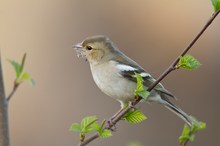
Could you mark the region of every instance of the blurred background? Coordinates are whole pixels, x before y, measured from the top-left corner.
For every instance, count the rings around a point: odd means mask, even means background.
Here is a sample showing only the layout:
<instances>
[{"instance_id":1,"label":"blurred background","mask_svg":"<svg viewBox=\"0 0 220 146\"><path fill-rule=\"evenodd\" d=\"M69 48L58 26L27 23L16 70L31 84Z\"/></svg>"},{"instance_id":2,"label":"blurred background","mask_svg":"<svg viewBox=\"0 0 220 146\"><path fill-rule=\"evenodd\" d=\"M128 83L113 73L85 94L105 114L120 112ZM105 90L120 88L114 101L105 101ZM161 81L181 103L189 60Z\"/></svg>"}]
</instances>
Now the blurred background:
<instances>
[{"instance_id":1,"label":"blurred background","mask_svg":"<svg viewBox=\"0 0 220 146\"><path fill-rule=\"evenodd\" d=\"M15 74L11 66L7 61L8 57L19 61L26 51L27 55L25 70L29 72L36 81L36 86L32 87L24 82L10 101L9 110L10 130L11 146L75 146L78 142L78 134L68 131L72 122L79 122L84 116L96 115L100 119L107 119L119 109L119 103L100 92L93 81L88 63L77 57L71 46L81 41L86 37L93 35L102 34L109 36L122 51L141 65L156 78L160 75L177 56L189 43L204 25L212 14L213 10L210 0L186 0L182 1L174 0L165 1L161 0L113 0L109 1L97 0L90 1L86 0L40 0L36 1L30 0L0 0L0 44L6 93L9 94L12 88ZM218 92L220 81L220 64L219 60L220 54L220 15L217 18L195 45L189 53L195 56L203 65L199 69L191 71L179 70L172 73L162 82L166 88L177 96L178 100L172 101L188 113L207 123L207 129L197 134L195 142L189 145L199 146L219 145L220 118L218 113L220 100ZM137 106L148 116L148 120L136 125L120 122L116 131L111 138L95 140L90 146L102 145L109 146L125 146L132 141L138 141L144 145L157 146L163 145L168 146L178 145L178 137L182 131L183 121L175 115L160 105L142 103Z\"/></svg>"}]
</instances>

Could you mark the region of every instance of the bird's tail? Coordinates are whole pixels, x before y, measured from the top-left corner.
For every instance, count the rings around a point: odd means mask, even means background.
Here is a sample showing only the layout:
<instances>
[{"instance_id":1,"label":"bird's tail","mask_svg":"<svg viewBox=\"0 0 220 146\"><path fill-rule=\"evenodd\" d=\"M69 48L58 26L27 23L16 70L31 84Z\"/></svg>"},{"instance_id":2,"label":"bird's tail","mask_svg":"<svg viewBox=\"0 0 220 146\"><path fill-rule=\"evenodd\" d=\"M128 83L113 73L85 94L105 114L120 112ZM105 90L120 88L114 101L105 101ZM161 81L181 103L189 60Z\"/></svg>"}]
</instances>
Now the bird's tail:
<instances>
[{"instance_id":1,"label":"bird's tail","mask_svg":"<svg viewBox=\"0 0 220 146\"><path fill-rule=\"evenodd\" d=\"M168 100L164 100L163 105L168 109L174 113L182 119L191 127L193 126L191 125L195 125L199 126L199 123L192 118L192 117L188 115L182 110L178 107L173 104Z\"/></svg>"}]
</instances>

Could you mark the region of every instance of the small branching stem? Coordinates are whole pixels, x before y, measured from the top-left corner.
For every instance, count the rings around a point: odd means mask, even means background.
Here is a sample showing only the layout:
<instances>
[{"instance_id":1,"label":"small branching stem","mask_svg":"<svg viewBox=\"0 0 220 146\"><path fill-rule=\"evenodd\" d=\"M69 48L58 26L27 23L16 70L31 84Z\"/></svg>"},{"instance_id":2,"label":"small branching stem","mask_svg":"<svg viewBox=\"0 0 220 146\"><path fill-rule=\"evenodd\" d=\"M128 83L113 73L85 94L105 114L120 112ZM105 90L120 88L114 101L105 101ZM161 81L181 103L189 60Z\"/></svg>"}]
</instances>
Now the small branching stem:
<instances>
[{"instance_id":1,"label":"small branching stem","mask_svg":"<svg viewBox=\"0 0 220 146\"><path fill-rule=\"evenodd\" d=\"M13 96L14 94L17 90L20 84L21 83L17 84L15 82L12 90L10 94L8 95L7 100L7 101L11 101L10 100Z\"/></svg>"}]
</instances>

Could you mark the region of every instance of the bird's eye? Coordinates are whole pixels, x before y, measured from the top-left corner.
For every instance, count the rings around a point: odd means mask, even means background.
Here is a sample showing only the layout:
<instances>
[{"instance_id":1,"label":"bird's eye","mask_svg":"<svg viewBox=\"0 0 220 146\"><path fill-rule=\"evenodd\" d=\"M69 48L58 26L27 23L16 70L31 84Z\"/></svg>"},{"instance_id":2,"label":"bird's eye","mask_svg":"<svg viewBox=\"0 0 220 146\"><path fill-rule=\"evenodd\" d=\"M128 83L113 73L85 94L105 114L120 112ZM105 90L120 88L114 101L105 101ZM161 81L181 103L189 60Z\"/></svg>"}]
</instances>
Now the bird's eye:
<instances>
[{"instance_id":1,"label":"bird's eye","mask_svg":"<svg viewBox=\"0 0 220 146\"><path fill-rule=\"evenodd\" d=\"M92 50L93 48L90 46L86 46L87 51L88 50Z\"/></svg>"}]
</instances>

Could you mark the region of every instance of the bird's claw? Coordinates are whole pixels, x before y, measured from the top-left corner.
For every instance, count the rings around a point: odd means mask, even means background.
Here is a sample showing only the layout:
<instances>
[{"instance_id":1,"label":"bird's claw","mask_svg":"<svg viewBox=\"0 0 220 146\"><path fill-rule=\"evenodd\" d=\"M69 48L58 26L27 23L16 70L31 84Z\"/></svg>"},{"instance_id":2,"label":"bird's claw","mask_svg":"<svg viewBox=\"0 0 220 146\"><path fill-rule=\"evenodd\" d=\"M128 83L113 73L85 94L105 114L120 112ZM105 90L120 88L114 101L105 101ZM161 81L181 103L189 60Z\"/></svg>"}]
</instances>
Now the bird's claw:
<instances>
[{"instance_id":1,"label":"bird's claw","mask_svg":"<svg viewBox=\"0 0 220 146\"><path fill-rule=\"evenodd\" d=\"M132 108L134 110L136 110L136 108L133 102L131 101L129 101L128 106Z\"/></svg>"},{"instance_id":2,"label":"bird's claw","mask_svg":"<svg viewBox=\"0 0 220 146\"><path fill-rule=\"evenodd\" d=\"M116 131L117 128L116 127L114 121L113 123L114 118L111 118L107 121L108 125L108 129L112 131Z\"/></svg>"}]
</instances>

